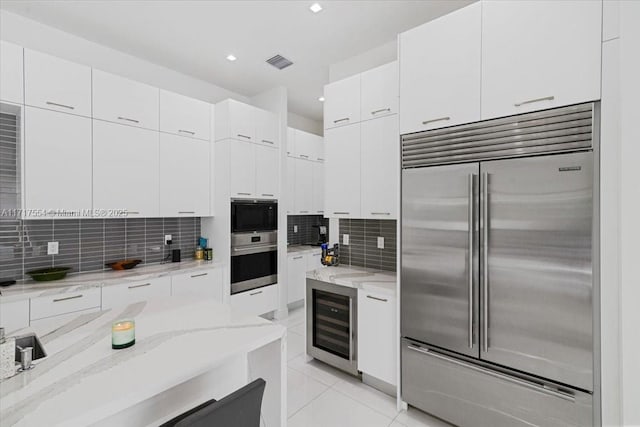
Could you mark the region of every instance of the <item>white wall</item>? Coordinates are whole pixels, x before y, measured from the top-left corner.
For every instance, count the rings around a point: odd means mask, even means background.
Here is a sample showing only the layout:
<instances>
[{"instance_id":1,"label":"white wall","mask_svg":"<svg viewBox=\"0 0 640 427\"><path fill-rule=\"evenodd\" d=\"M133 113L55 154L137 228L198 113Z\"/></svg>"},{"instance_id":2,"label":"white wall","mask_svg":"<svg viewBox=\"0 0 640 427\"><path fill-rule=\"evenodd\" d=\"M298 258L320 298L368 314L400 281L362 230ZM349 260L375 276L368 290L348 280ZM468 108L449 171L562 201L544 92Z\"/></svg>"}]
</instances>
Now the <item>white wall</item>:
<instances>
[{"instance_id":1,"label":"white wall","mask_svg":"<svg viewBox=\"0 0 640 427\"><path fill-rule=\"evenodd\" d=\"M323 136L323 122L307 118L291 112L288 112L288 126L297 129L301 130L321 136Z\"/></svg>"},{"instance_id":2,"label":"white wall","mask_svg":"<svg viewBox=\"0 0 640 427\"><path fill-rule=\"evenodd\" d=\"M229 98L233 98L243 101L247 101L246 97L209 83L121 52L12 13L0 9L0 39L8 41L35 50L51 54L72 61L126 77L155 86L213 103Z\"/></svg>"},{"instance_id":3,"label":"white wall","mask_svg":"<svg viewBox=\"0 0 640 427\"><path fill-rule=\"evenodd\" d=\"M398 46L397 39L392 41L340 62L331 65L329 69L329 81L332 82L363 72L381 65L397 60Z\"/></svg>"},{"instance_id":4,"label":"white wall","mask_svg":"<svg viewBox=\"0 0 640 427\"><path fill-rule=\"evenodd\" d=\"M622 396L623 424L629 426L640 426L640 247L639 243L640 235L640 169L637 164L640 157L640 127L637 122L640 117L640 54L640 1L622 1L620 5L621 108L620 193L620 241L621 313L622 363Z\"/></svg>"}]
</instances>

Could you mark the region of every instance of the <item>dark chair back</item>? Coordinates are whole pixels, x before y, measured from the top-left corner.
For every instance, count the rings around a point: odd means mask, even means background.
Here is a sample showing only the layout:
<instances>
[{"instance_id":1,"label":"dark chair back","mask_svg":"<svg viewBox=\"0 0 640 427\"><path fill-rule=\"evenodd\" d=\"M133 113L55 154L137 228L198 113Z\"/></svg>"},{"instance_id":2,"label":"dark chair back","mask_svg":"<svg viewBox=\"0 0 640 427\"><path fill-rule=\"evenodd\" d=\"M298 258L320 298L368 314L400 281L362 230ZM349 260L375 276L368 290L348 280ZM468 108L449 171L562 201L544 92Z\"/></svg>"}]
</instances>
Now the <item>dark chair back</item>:
<instances>
[{"instance_id":1,"label":"dark chair back","mask_svg":"<svg viewBox=\"0 0 640 427\"><path fill-rule=\"evenodd\" d=\"M263 379L259 378L238 390L218 401L210 400L184 413L165 423L160 427L259 427L262 399L266 383Z\"/></svg>"}]
</instances>

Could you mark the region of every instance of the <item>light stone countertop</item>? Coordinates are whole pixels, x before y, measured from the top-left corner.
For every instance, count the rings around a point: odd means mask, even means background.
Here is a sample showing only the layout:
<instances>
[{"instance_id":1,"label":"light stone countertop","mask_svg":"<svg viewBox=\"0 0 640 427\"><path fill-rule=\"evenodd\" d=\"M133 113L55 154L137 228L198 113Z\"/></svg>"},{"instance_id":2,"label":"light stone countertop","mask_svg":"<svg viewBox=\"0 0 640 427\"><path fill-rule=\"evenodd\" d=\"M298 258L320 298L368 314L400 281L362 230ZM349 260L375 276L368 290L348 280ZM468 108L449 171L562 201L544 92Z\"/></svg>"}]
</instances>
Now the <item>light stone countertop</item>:
<instances>
[{"instance_id":1,"label":"light stone countertop","mask_svg":"<svg viewBox=\"0 0 640 427\"><path fill-rule=\"evenodd\" d=\"M63 279L49 282L38 282L30 279L11 286L1 288L0 303L8 302L43 296L79 291L84 289L152 279L172 275L205 269L218 268L225 266L223 262L190 260L177 263L170 263L146 265L139 266L129 270L116 271L110 270L95 272L72 274Z\"/></svg>"},{"instance_id":2,"label":"light stone countertop","mask_svg":"<svg viewBox=\"0 0 640 427\"><path fill-rule=\"evenodd\" d=\"M0 418L2 426L80 426L91 425L147 401L160 393L224 365L231 358L236 358L283 338L287 332L284 327L258 317L234 315L229 306L190 298L173 297L123 306L102 312L86 314L60 324L54 322L34 328L27 328L19 332L36 332L49 356L34 362L36 368L0 382ZM111 324L121 318L135 318L136 345L126 349L116 350L111 349ZM185 359L185 349L197 349L189 352Z\"/></svg>"},{"instance_id":3,"label":"light stone countertop","mask_svg":"<svg viewBox=\"0 0 640 427\"><path fill-rule=\"evenodd\" d=\"M365 291L378 292L393 296L396 295L397 272L371 269L366 269L362 267L350 266L338 266L326 267L307 272L307 278L353 288L363 289Z\"/></svg>"}]
</instances>

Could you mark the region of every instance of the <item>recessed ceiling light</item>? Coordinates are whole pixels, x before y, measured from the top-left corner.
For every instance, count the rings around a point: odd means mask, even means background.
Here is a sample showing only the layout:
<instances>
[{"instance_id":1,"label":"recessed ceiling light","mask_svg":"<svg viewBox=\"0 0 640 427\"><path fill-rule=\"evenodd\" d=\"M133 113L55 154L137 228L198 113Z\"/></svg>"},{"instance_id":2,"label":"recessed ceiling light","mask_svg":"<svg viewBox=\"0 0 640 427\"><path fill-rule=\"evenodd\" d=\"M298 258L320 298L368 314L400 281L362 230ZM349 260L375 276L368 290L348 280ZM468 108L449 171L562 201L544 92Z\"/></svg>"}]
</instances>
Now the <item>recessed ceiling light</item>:
<instances>
[{"instance_id":1,"label":"recessed ceiling light","mask_svg":"<svg viewBox=\"0 0 640 427\"><path fill-rule=\"evenodd\" d=\"M323 9L321 5L319 3L315 3L310 6L310 10L314 13L318 13L319 12Z\"/></svg>"},{"instance_id":2,"label":"recessed ceiling light","mask_svg":"<svg viewBox=\"0 0 640 427\"><path fill-rule=\"evenodd\" d=\"M228 60L233 62L234 61L237 59L234 55L230 54L225 58Z\"/></svg>"},{"instance_id":3,"label":"recessed ceiling light","mask_svg":"<svg viewBox=\"0 0 640 427\"><path fill-rule=\"evenodd\" d=\"M325 101L325 98L322 96L318 98L318 101L323 102Z\"/></svg>"}]
</instances>

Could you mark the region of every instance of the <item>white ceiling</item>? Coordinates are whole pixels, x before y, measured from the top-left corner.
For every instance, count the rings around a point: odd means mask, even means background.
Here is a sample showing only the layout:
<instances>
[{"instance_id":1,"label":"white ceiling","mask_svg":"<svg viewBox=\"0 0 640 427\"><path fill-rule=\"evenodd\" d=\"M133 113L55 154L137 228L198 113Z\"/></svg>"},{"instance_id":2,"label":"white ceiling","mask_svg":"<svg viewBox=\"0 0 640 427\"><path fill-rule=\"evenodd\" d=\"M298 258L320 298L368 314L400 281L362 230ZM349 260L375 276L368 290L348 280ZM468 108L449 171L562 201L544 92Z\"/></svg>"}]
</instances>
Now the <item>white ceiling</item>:
<instances>
[{"instance_id":1,"label":"white ceiling","mask_svg":"<svg viewBox=\"0 0 640 427\"><path fill-rule=\"evenodd\" d=\"M1 8L104 45L209 82L247 96L252 96L275 86L282 85L288 87L289 111L317 120L322 119L322 105L317 99L328 81L329 66L395 39L397 34L468 4L468 0L421 1L318 1L325 9L314 15L308 8L314 1L172 1L42 0L1 0ZM266 59L278 53L293 61L294 65L280 71L265 63ZM230 52L238 58L234 63L225 59Z\"/></svg>"}]
</instances>

